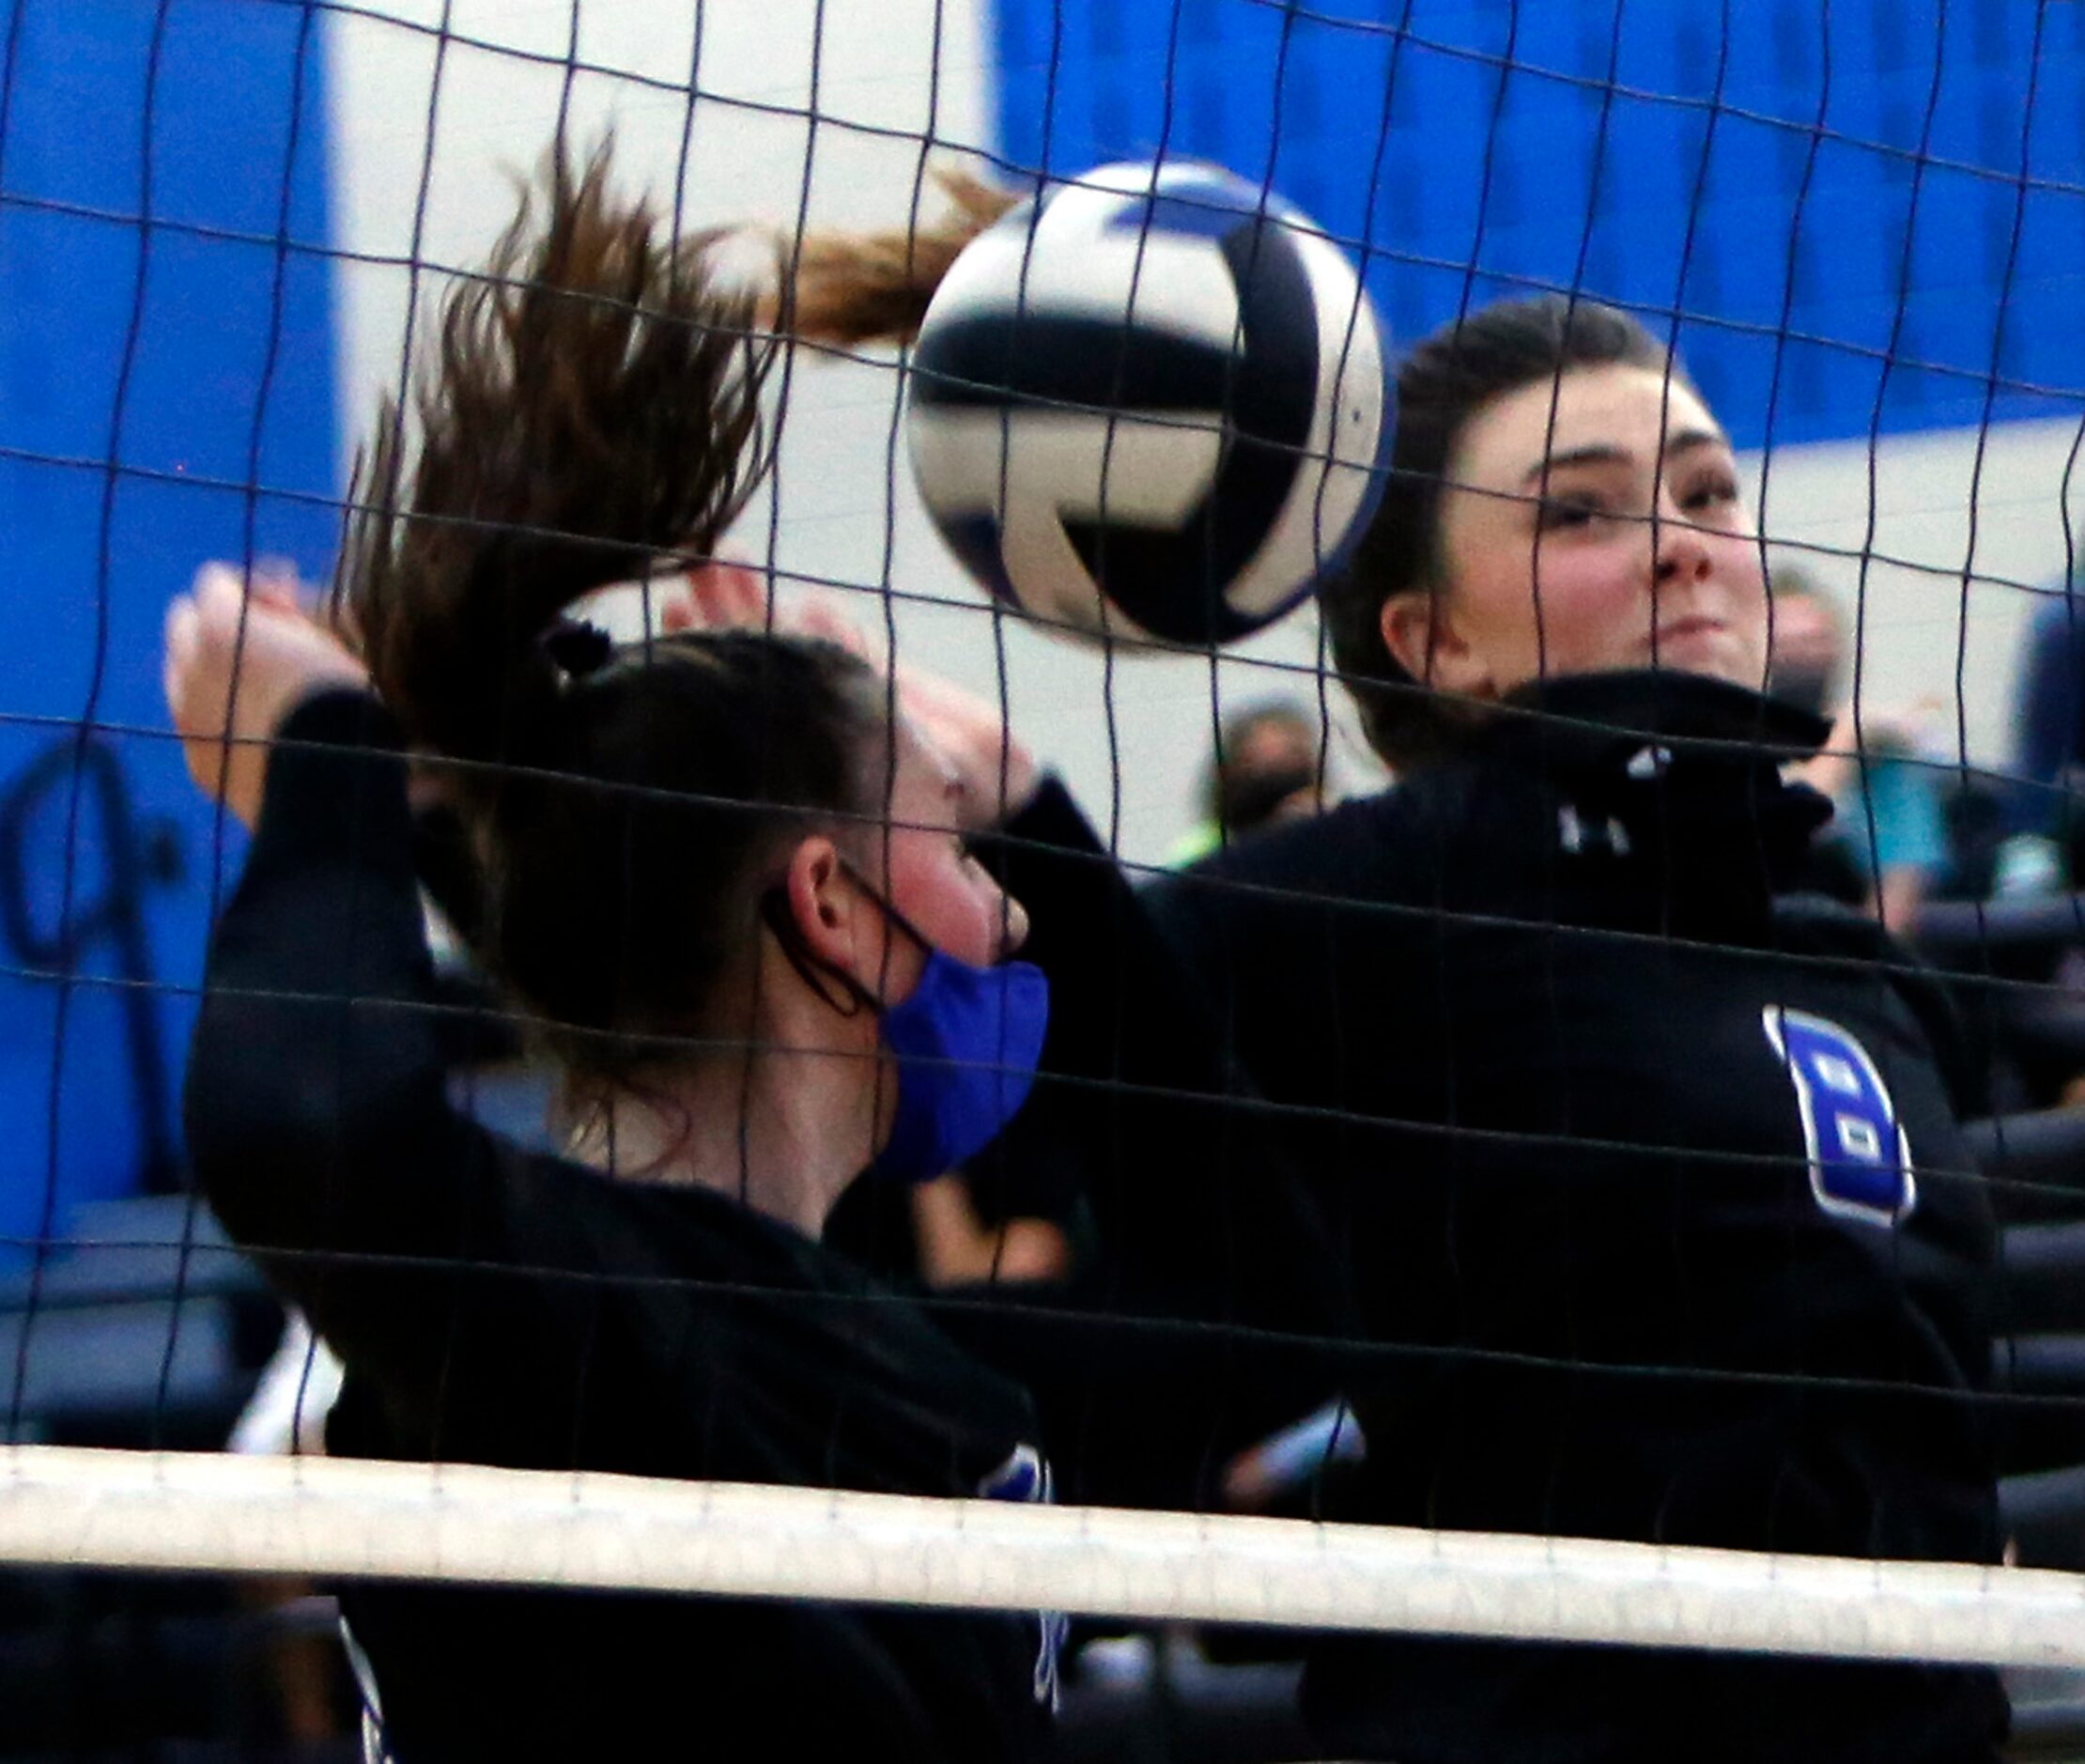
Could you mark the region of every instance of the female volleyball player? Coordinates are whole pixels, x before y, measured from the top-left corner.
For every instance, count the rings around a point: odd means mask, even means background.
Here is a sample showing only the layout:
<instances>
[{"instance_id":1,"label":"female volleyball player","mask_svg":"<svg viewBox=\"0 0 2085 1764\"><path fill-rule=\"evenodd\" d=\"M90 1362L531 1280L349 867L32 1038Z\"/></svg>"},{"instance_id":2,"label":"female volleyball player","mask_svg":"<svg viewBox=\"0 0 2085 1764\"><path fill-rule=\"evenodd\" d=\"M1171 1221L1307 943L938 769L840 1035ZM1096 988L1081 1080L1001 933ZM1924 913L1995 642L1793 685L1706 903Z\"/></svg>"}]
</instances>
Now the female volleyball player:
<instances>
[{"instance_id":1,"label":"female volleyball player","mask_svg":"<svg viewBox=\"0 0 2085 1764\"><path fill-rule=\"evenodd\" d=\"M1229 850L1147 902L1213 999L1257 1096L1279 1106L1290 1151L1329 1216L1373 1340L1398 1350L1352 1385L1367 1453L1347 1516L1380 1522L1875 1557L1996 1560L1994 1453L1985 1415L1993 1220L1955 1123L1977 1093L1946 1010L1876 926L1784 899L1829 807L1780 770L1825 739L1823 721L1764 695L1769 611L1761 546L1726 436L1675 361L1631 318L1559 297L1491 306L1418 345L1400 370L1393 472L1365 544L1321 597L1335 658L1398 787ZM1405 1638L1346 1638L1317 1648L1305 1707L1328 1752L1419 1763L1643 1764L1651 1758L1989 1760L2006 1718L1991 1672ZM853 337L919 322L888 253L828 239L803 260L817 287L801 311ZM1120 1075L1134 1082L1148 1036L1115 1044Z\"/></svg>"},{"instance_id":2,"label":"female volleyball player","mask_svg":"<svg viewBox=\"0 0 2085 1764\"><path fill-rule=\"evenodd\" d=\"M342 576L359 654L278 599L246 600L230 572L209 570L169 614L166 689L197 780L255 828L246 871L218 929L187 1091L190 1148L209 1200L348 1366L328 1439L333 1453L950 1495L1046 1496L1027 1398L818 1242L826 1213L856 1174L937 1176L992 1137L1024 1091L1042 1030L1041 979L1011 955L1022 915L965 853L966 781L984 801L1000 767L968 781L890 708L887 683L842 647L770 632L698 631L620 651L563 609L664 549L706 550L759 475L758 404L766 354L746 341L749 306L714 289L699 244L672 246L648 212L610 199L600 159L580 178L556 173L540 233L522 221L447 313L409 479L394 441L378 448ZM825 1606L365 1586L343 1590L380 1755L402 1759L702 1756L994 1760L1030 1756L1046 1734L1057 1631L1032 1614L939 1615ZM476 952L561 1066L578 1156L530 1155L481 1129L449 1099L415 879L408 753L468 826L483 896Z\"/></svg>"},{"instance_id":3,"label":"female volleyball player","mask_svg":"<svg viewBox=\"0 0 2085 1764\"><path fill-rule=\"evenodd\" d=\"M1996 1560L1994 1465L1985 1416L1993 1220L1955 1122L1975 1093L1943 1009L1879 931L1855 915L1794 910L1782 900L1829 808L1779 769L1823 741L1823 721L1763 695L1769 609L1759 538L1725 434L1667 352L1625 315L1560 298L1496 305L1418 345L1401 369L1393 477L1366 543L1321 599L1336 659L1399 788L1217 857L1165 904L1168 929L1219 990L1254 1084L1298 1113L1302 1157L1344 1229L1371 1338L1433 1349L1367 1384L1353 1403L1370 1447L1354 1511L1374 1521L1860 1556ZM1846 1665L1411 1639L1325 1644L1312 1662L1305 1699L1318 1732L1343 1752L1404 1759L1991 1758L2005 1719L1995 1674L1906 1664Z\"/></svg>"}]
</instances>

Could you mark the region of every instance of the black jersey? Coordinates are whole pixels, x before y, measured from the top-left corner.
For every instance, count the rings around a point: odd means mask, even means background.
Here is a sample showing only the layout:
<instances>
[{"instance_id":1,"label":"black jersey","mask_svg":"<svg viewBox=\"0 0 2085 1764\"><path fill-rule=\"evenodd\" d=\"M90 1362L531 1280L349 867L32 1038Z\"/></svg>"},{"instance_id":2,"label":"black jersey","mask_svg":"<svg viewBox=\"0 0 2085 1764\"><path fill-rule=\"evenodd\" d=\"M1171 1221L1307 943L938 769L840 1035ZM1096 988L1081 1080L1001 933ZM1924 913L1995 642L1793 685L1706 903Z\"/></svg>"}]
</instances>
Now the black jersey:
<instances>
[{"instance_id":1,"label":"black jersey","mask_svg":"<svg viewBox=\"0 0 2085 1764\"><path fill-rule=\"evenodd\" d=\"M1274 1120L1211 1106L1236 1087L1236 1072L1193 979L1159 936L1123 874L1058 781L1049 778L1020 814L980 850L1028 912L1031 933L1022 953L1051 979L1051 1018L1035 1089L1021 1113L980 1162L989 1178L1039 1196L1079 1221L1074 1277L1052 1292L1019 1288L960 1297L946 1315L951 1334L1029 1387L1040 1405L1061 1498L1102 1505L1203 1509L1220 1505L1219 1481L1229 1457L1331 1398L1340 1369L1336 1351L1356 1328L1342 1284L1332 1276L1335 1249L1309 1189L1295 1179Z\"/></svg>"},{"instance_id":2,"label":"black jersey","mask_svg":"<svg viewBox=\"0 0 2085 1764\"><path fill-rule=\"evenodd\" d=\"M1153 898L1167 935L1210 988L1256 1091L1280 1112L1348 1261L1369 1338L1387 1352L1353 1392L1368 1448L1350 1516L1377 1523L1625 1539L1871 1557L1996 1560L1994 1475L1985 1417L1993 1219L1961 1139L1943 1059L1944 1023L1892 945L1850 914L1780 899L1829 809L1813 792L1783 783L1771 752L1815 746L1823 726L1736 688L1663 674L1561 680L1474 736L1467 752L1392 791L1237 847ZM1306 1678L1306 1707L1329 1749L1415 1764L1482 1759L1987 1757L2004 1714L1992 1673L1360 1638L1324 1644Z\"/></svg>"},{"instance_id":3,"label":"black jersey","mask_svg":"<svg viewBox=\"0 0 2085 1764\"><path fill-rule=\"evenodd\" d=\"M960 1351L918 1311L822 1246L715 1193L622 1182L503 1143L450 1106L414 876L397 731L368 699L330 693L293 714L270 766L265 809L239 888L221 922L187 1090L190 1145L209 1201L344 1360L348 1375L328 1438L339 1454L931 1494L1037 1498L1047 1491L1027 1395ZM805 1757L994 1761L1035 1756L1047 1740L1055 1630L1034 1615L908 1612L796 1603L374 1586L342 1589L343 1611L373 1670L389 1749L401 1764L464 1758Z\"/></svg>"}]
</instances>

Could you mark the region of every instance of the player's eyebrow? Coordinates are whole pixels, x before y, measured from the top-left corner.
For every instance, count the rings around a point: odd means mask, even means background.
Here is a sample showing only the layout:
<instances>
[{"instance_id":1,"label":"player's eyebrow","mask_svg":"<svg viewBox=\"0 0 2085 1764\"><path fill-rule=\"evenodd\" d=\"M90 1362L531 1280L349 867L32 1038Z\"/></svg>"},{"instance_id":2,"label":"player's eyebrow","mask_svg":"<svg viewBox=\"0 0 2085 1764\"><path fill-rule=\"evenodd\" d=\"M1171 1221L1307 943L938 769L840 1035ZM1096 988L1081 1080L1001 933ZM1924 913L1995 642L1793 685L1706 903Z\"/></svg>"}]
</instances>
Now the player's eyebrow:
<instances>
[{"instance_id":1,"label":"player's eyebrow","mask_svg":"<svg viewBox=\"0 0 2085 1764\"><path fill-rule=\"evenodd\" d=\"M1636 456L1629 449L1613 442L1596 442L1546 455L1528 469L1521 480L1523 487L1536 484L1543 475L1572 466L1605 464L1634 464ZM1694 427L1677 431L1666 439L1663 453L1668 461L1682 454L1705 447L1727 447L1727 439L1718 430Z\"/></svg>"}]
</instances>

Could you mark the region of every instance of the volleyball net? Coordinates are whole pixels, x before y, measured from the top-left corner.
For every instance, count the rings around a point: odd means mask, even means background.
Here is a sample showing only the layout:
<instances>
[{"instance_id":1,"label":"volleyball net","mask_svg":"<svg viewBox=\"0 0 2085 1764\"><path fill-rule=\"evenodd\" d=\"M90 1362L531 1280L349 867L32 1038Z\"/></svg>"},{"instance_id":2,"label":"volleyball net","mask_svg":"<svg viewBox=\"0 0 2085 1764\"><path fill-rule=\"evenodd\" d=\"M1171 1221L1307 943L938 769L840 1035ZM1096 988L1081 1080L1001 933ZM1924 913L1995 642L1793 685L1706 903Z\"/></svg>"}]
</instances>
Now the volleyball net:
<instances>
[{"instance_id":1,"label":"volleyball net","mask_svg":"<svg viewBox=\"0 0 2085 1764\"><path fill-rule=\"evenodd\" d=\"M952 1501L743 1484L684 1484L618 1477L323 1460L17 1447L9 1452L0 1555L22 1564L460 1584L564 1591L674 1593L970 1609L1046 1609L1122 1622L1225 1624L2044 1667L2085 1668L2085 1586L2076 1574L1954 1565L1869 1563L1688 1548L1204 1515Z\"/></svg>"},{"instance_id":2,"label":"volleyball net","mask_svg":"<svg viewBox=\"0 0 2085 1764\"><path fill-rule=\"evenodd\" d=\"M2085 1458L2062 1449L2085 1405L2085 965L2075 824L2085 646L2069 597L2085 383L2072 338L2085 268L2085 10L2074 6L1558 4L1045 0L734 7L165 0L156 7L10 0L0 86L0 315L15 392L0 409L23 639L0 663L0 1556L24 1586L47 1570L392 1580L1072 1613L1120 1625L1378 1632L2085 1670ZM330 575L350 451L512 209L510 173L612 131L620 177L651 191L685 232L758 220L785 241L820 229L919 231L946 210L933 175L952 165L1022 197L1115 160L1208 160L1295 203L1357 265L1391 351L1495 299L1556 291L1618 305L1673 345L1738 446L1775 569L1809 578L1846 637L1844 758L1918 797L1917 901L1893 926L1951 985L1990 1085L1967 1137L2001 1232L1994 1351L2023 1465L2000 1486L2007 1566L1861 1560L1210 1512L1030 1505L320 1458L321 1357L293 1336L280 1352L271 1455L219 1452L280 1339L281 1309L188 1190L176 1106L183 1048L208 984L203 939L239 872L240 836L187 785L159 696L160 613L204 558ZM977 689L1062 773L1117 859L1141 883L1226 835L1219 748L1238 715L1274 705L1304 730L1313 803L1382 785L1312 608L1225 649L1069 643L981 595L935 533L905 470L906 355L864 345L785 353L775 471L729 540L791 602L832 596L911 665ZM1349 1447L1298 1387L1294 1432L1226 1439L1207 1490L1266 1474L1269 1509L1307 1513ZM980 1174L940 1283L1032 1310L1012 1274L1023 1199ZM505 1057L458 1080L482 1121L544 1143L550 1105L543 1075ZM1069 1320L1096 1359L1151 1329L1093 1301ZM919 1223L888 1200L861 1228L879 1255ZM596 614L626 636L646 616L628 596ZM1882 868L1874 796L1859 847ZM908 1240L906 1279L937 1283Z\"/></svg>"}]
</instances>

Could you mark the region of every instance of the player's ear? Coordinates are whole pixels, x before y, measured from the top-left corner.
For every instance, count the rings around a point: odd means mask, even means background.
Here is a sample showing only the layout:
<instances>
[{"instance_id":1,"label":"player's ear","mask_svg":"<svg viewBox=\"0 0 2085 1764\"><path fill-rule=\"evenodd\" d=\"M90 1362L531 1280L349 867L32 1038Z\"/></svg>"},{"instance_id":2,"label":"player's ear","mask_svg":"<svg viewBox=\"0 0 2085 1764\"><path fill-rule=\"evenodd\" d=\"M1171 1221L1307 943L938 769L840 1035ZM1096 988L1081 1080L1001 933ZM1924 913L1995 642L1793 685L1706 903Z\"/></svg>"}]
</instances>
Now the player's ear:
<instances>
[{"instance_id":1,"label":"player's ear","mask_svg":"<svg viewBox=\"0 0 2085 1764\"><path fill-rule=\"evenodd\" d=\"M1447 594L1422 585L1392 596L1384 600L1379 614L1381 634L1391 655L1413 679L1467 696L1490 697L1497 695L1488 669L1461 633Z\"/></svg>"},{"instance_id":2,"label":"player's ear","mask_svg":"<svg viewBox=\"0 0 2085 1764\"><path fill-rule=\"evenodd\" d=\"M787 908L804 950L822 965L873 983L881 959L882 913L856 883L831 838L814 833L800 841L791 854L783 881Z\"/></svg>"}]
</instances>

